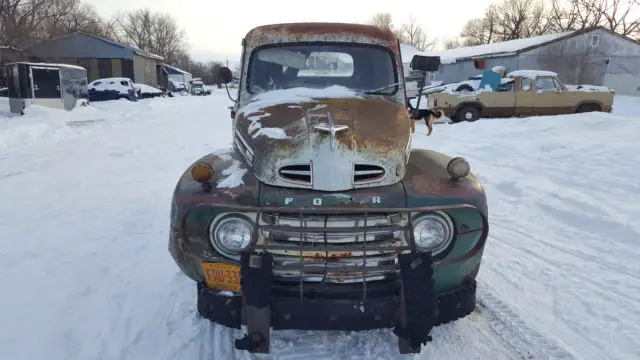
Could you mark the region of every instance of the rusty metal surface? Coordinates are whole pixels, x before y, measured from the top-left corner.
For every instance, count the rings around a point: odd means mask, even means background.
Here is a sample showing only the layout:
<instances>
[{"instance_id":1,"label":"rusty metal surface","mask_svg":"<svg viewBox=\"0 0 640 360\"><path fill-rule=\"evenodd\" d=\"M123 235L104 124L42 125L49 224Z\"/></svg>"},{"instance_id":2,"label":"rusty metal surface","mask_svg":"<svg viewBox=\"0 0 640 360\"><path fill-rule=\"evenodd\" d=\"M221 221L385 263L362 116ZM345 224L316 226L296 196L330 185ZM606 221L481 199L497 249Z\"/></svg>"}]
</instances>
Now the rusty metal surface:
<instances>
[{"instance_id":1,"label":"rusty metal surface","mask_svg":"<svg viewBox=\"0 0 640 360\"><path fill-rule=\"evenodd\" d=\"M393 55L398 75L402 77L403 71L401 53L397 39L392 32L368 25L358 24L328 23L288 23L286 24L276 24L260 26L249 31L243 40L243 60L239 90L238 106L242 107L251 100L252 94L246 91L246 82L251 54L258 48L269 45L276 45L290 43L312 42L317 43L347 43L376 45L384 47ZM397 92L392 98L402 104L406 104L404 84L402 81Z\"/></svg>"},{"instance_id":2,"label":"rusty metal surface","mask_svg":"<svg viewBox=\"0 0 640 360\"><path fill-rule=\"evenodd\" d=\"M233 205L256 206L259 202L259 182L248 168L239 154L231 149L206 155L196 161L188 167L179 180L174 191L174 200L180 210L185 211L192 205L204 202L211 204L222 205L226 204ZM201 184L193 179L190 170L197 163L209 164L213 170L212 180L207 183ZM238 176L240 181L234 180L231 176ZM243 177L238 175L243 172Z\"/></svg>"},{"instance_id":3,"label":"rusty metal surface","mask_svg":"<svg viewBox=\"0 0 640 360\"><path fill-rule=\"evenodd\" d=\"M374 38L387 43L391 46L395 46L396 37L391 31L370 25L346 23L332 23L312 22L310 23L290 23L272 24L260 26L253 29L248 32L245 38L248 42L255 37L267 33L276 33L281 36L296 35L302 36L317 35L350 35Z\"/></svg>"},{"instance_id":4,"label":"rusty metal surface","mask_svg":"<svg viewBox=\"0 0 640 360\"><path fill-rule=\"evenodd\" d=\"M381 98L371 97L362 99L320 99L299 103L284 103L266 107L261 110L250 113L239 113L237 117L237 130L255 151L253 170L258 179L268 184L290 187L337 191L348 190L356 187L353 182L353 164L368 164L382 166L386 174L375 181L367 182L366 187L395 184L402 179L407 158L406 149L409 143L411 121L405 108L401 105ZM313 163L314 176L312 184L301 184L288 182L278 176L278 169L283 166L297 164L308 164ZM315 126L329 123L329 115L335 126L346 125L348 129L335 133L336 147L330 146L330 133L314 131ZM266 128L283 130L285 137L273 137L260 133ZM326 175L330 178L319 178Z\"/></svg>"},{"instance_id":5,"label":"rusty metal surface","mask_svg":"<svg viewBox=\"0 0 640 360\"><path fill-rule=\"evenodd\" d=\"M487 216L488 212L486 197L482 184L471 174L457 181L451 181L446 169L447 163L451 158L443 154L433 151L415 148L412 152L403 181L407 195L407 207L422 206L433 204L460 203L471 204L480 210L483 216Z\"/></svg>"}]
</instances>

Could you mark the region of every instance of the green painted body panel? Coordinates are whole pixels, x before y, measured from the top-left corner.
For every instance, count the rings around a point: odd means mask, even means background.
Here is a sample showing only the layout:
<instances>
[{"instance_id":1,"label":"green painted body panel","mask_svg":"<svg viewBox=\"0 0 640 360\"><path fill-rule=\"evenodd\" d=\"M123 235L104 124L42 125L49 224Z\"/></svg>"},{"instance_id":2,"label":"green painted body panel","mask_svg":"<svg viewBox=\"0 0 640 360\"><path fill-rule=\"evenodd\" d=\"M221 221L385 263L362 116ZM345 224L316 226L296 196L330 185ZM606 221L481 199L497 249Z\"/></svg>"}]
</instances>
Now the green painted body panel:
<instances>
[{"instance_id":1,"label":"green painted body panel","mask_svg":"<svg viewBox=\"0 0 640 360\"><path fill-rule=\"evenodd\" d=\"M202 261L237 263L216 253L209 241L209 228L215 217L229 210L219 207L228 205L257 207L261 206L289 208L338 207L349 209L401 208L408 209L429 206L440 206L466 204L474 207L448 210L447 214L451 217L457 232L451 247L434 258L435 291L444 292L457 288L467 279L475 276L482 257L487 234L487 205L483 187L472 174L455 182L450 180L446 171L446 165L450 158L442 154L427 150L413 150L404 180L393 185L337 192L326 192L270 186L259 182L249 171L245 172L241 182L232 187L225 186L228 174L225 170L241 161L241 157L231 149L202 157L198 162L208 164L213 168L213 175L210 184L203 185L193 180L189 171L184 173L175 189L171 212L171 230L169 250L183 272L195 281L203 281L201 266ZM256 213L247 213L252 220Z\"/></svg>"}]
</instances>

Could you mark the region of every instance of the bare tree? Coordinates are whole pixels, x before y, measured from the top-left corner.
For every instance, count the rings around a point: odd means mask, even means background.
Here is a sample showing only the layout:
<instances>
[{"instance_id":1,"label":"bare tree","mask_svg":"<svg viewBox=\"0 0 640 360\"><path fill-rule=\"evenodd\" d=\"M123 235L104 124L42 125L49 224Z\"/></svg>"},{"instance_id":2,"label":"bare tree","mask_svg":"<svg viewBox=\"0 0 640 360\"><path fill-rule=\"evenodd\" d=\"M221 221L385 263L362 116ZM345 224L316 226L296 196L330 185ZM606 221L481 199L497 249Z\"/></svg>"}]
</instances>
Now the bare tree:
<instances>
[{"instance_id":1,"label":"bare tree","mask_svg":"<svg viewBox=\"0 0 640 360\"><path fill-rule=\"evenodd\" d=\"M393 30L393 26L392 15L389 13L377 13L373 15L369 21L369 24L383 29Z\"/></svg>"},{"instance_id":2,"label":"bare tree","mask_svg":"<svg viewBox=\"0 0 640 360\"><path fill-rule=\"evenodd\" d=\"M461 33L465 45L474 45L515 39L571 30L576 30L600 26L625 36L640 38L640 14L633 9L639 5L639 0L501 0L488 8L483 18L470 20L465 25Z\"/></svg>"},{"instance_id":3,"label":"bare tree","mask_svg":"<svg viewBox=\"0 0 640 360\"><path fill-rule=\"evenodd\" d=\"M171 15L164 13L152 13L150 9L141 9L118 16L117 26L123 40L143 50L163 56L169 64L178 60L180 56L180 51L184 50L185 44L184 42L185 34L184 30L178 27L177 23Z\"/></svg>"},{"instance_id":4,"label":"bare tree","mask_svg":"<svg viewBox=\"0 0 640 360\"><path fill-rule=\"evenodd\" d=\"M33 35L44 19L39 15L41 11L47 4L48 0L0 0L0 44L12 46L21 47L25 47L29 45L33 42Z\"/></svg>"},{"instance_id":5,"label":"bare tree","mask_svg":"<svg viewBox=\"0 0 640 360\"><path fill-rule=\"evenodd\" d=\"M484 17L470 20L465 24L460 35L461 36L463 45L468 46L487 44L495 41L498 37L499 19L496 7L496 5L490 5L485 11Z\"/></svg>"},{"instance_id":6,"label":"bare tree","mask_svg":"<svg viewBox=\"0 0 640 360\"><path fill-rule=\"evenodd\" d=\"M443 47L447 50L449 50L461 47L462 45L458 38L454 38L452 39L447 39L443 41Z\"/></svg>"},{"instance_id":7,"label":"bare tree","mask_svg":"<svg viewBox=\"0 0 640 360\"><path fill-rule=\"evenodd\" d=\"M428 37L426 32L421 26L417 24L415 18L411 15L409 23L402 24L398 32L398 36L402 42L409 44L421 51L426 51L431 49L436 45L436 40L432 40Z\"/></svg>"}]
</instances>

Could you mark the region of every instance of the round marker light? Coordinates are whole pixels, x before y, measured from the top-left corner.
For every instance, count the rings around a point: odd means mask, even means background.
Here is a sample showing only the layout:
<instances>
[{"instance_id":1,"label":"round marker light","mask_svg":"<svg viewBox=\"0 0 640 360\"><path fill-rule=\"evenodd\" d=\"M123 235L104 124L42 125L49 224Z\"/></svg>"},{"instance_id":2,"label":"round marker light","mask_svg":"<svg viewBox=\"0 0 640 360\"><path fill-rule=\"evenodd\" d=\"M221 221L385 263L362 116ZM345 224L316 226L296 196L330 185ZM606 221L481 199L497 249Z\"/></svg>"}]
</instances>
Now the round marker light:
<instances>
[{"instance_id":1,"label":"round marker light","mask_svg":"<svg viewBox=\"0 0 640 360\"><path fill-rule=\"evenodd\" d=\"M192 167L191 172L192 178L196 181L201 183L205 183L211 180L213 174L213 170L211 166L207 164L203 163L197 163Z\"/></svg>"},{"instance_id":2,"label":"round marker light","mask_svg":"<svg viewBox=\"0 0 640 360\"><path fill-rule=\"evenodd\" d=\"M413 231L416 248L420 251L425 252L430 252L434 255L444 251L452 241L454 232L452 222L446 214L439 213L431 213L420 216L413 221Z\"/></svg>"},{"instance_id":3,"label":"round marker light","mask_svg":"<svg viewBox=\"0 0 640 360\"><path fill-rule=\"evenodd\" d=\"M466 176L470 173L470 166L468 162L464 158L460 157L455 157L449 161L447 167L447 171L453 180L457 180Z\"/></svg>"},{"instance_id":4,"label":"round marker light","mask_svg":"<svg viewBox=\"0 0 640 360\"><path fill-rule=\"evenodd\" d=\"M241 252L250 244L253 230L253 226L251 222L245 218L234 216L230 216L213 223L210 232L210 236L212 244L215 250L221 254L230 258L238 259Z\"/></svg>"}]
</instances>

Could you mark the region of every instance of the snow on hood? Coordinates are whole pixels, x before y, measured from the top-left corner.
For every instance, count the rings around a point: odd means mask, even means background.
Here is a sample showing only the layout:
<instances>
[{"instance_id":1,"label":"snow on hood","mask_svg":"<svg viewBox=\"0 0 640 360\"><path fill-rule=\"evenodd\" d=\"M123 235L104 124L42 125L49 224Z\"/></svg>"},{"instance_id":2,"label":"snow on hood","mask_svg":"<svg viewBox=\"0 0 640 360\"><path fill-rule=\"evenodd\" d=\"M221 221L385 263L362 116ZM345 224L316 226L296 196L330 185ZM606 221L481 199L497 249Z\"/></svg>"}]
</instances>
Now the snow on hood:
<instances>
[{"instance_id":1,"label":"snow on hood","mask_svg":"<svg viewBox=\"0 0 640 360\"><path fill-rule=\"evenodd\" d=\"M225 177L217 184L217 188L233 188L245 184L243 179L248 170L241 162L237 160L233 160L232 164L228 168L223 170L222 173Z\"/></svg>"},{"instance_id":2,"label":"snow on hood","mask_svg":"<svg viewBox=\"0 0 640 360\"><path fill-rule=\"evenodd\" d=\"M293 104L311 101L318 98L362 98L360 94L353 90L342 86L334 85L321 89L300 87L278 90L274 90L258 94L252 98L248 103L238 109L238 114L251 114L267 107L286 103Z\"/></svg>"}]
</instances>

